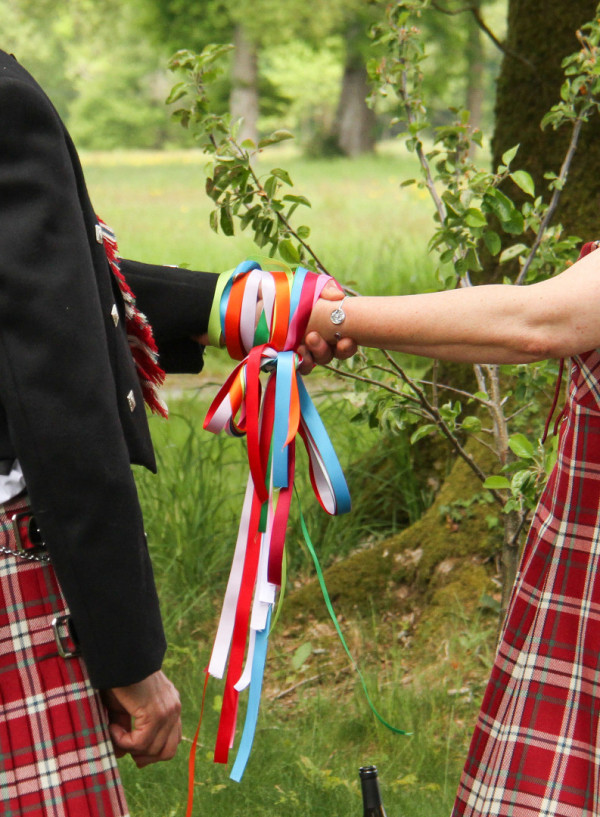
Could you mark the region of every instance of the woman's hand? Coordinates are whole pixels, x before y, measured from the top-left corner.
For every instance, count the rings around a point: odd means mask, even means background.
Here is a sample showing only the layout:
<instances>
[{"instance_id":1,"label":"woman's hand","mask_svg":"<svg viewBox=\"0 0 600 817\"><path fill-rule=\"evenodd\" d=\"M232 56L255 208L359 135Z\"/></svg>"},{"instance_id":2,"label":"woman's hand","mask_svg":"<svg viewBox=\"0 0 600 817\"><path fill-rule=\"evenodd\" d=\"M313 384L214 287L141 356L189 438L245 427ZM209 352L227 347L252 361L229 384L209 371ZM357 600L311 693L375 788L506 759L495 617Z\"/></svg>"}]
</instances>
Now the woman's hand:
<instances>
[{"instance_id":1,"label":"woman's hand","mask_svg":"<svg viewBox=\"0 0 600 817\"><path fill-rule=\"evenodd\" d=\"M339 340L333 339L329 342L315 330L306 333L303 344L299 347L298 352L304 358L299 370L302 375L311 371L316 364L327 365L334 357L341 360L349 358L356 353L357 347L356 343L350 338L343 337ZM325 307L331 313L331 307L324 304L325 301L332 302L342 300L344 296L344 292L335 281L331 280L326 284L314 309L321 310Z\"/></svg>"}]
</instances>

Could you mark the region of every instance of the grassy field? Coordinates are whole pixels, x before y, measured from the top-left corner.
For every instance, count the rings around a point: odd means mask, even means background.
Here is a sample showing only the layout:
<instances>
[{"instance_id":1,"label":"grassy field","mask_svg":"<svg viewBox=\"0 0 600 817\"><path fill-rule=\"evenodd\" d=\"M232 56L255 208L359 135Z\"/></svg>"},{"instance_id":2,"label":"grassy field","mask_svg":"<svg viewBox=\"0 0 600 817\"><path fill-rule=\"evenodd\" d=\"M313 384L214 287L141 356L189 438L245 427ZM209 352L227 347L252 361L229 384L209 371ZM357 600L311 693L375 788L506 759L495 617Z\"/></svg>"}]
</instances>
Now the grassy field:
<instances>
[{"instance_id":1,"label":"grassy field","mask_svg":"<svg viewBox=\"0 0 600 817\"><path fill-rule=\"evenodd\" d=\"M211 680L196 769L196 814L219 816L343 817L362 814L356 773L360 764L378 764L388 817L443 817L449 813L487 665L490 622L467 623L457 607L453 635L418 657L406 646L402 624L391 611L383 620L375 615L342 622L350 648L362 668L373 699L388 720L413 734L409 737L393 736L372 717L358 680L325 616L309 632L292 634L287 624L278 626L270 647L262 709L253 754L241 785L228 780L228 769L211 763L221 685ZM173 415L169 423L152 420L160 468L159 477L137 473L170 645L166 667L183 694L185 740L175 761L138 772L127 759L121 763L133 817L168 817L185 814L187 750L199 714L203 679L233 547L246 471L242 444L200 431L206 405L229 368L222 352L210 351L202 378L169 381ZM310 198L314 206L302 218L311 227L314 246L332 273L365 293L411 292L435 287L435 265L425 249L431 223L430 206L420 191L399 185L415 171L395 147L356 161L306 161L283 149L262 159L259 168L287 167L296 183L296 191ZM213 234L208 227L209 203L204 194L204 160L197 154L90 154L83 157L88 182L97 211L117 231L123 255L157 263L184 263L194 268L218 271L232 267L255 249L245 235L230 239ZM380 431L349 422L355 411L352 388L328 376L311 375L310 383L346 473L353 473L355 511L347 518L322 525L304 473L298 479L310 531L318 531L320 553L325 562L382 533L375 525L383 510L361 515L361 491L374 485L355 464L381 448ZM291 527L289 592L312 574L294 520ZM400 443L394 479L381 486L383 509L391 495L401 503L413 484Z\"/></svg>"}]
</instances>

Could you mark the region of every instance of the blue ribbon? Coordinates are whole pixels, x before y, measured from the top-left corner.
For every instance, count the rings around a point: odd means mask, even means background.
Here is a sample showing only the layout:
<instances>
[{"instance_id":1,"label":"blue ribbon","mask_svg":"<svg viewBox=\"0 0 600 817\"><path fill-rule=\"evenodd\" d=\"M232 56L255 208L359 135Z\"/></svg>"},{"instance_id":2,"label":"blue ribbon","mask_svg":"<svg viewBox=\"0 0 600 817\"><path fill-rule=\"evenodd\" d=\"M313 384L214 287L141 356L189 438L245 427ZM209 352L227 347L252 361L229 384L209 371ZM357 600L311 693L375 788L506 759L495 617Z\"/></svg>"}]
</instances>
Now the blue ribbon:
<instances>
[{"instance_id":1,"label":"blue ribbon","mask_svg":"<svg viewBox=\"0 0 600 817\"><path fill-rule=\"evenodd\" d=\"M284 351L277 354L275 406L273 432L273 486L280 488L288 486L288 446L286 442L289 422L292 380L294 376L296 354L292 351Z\"/></svg>"},{"instance_id":2,"label":"blue ribbon","mask_svg":"<svg viewBox=\"0 0 600 817\"><path fill-rule=\"evenodd\" d=\"M336 514L348 513L351 508L351 502L350 493L343 472L335 451L322 421L300 376L298 382L301 411L301 415L315 443L316 448L320 453L331 482L336 504Z\"/></svg>"},{"instance_id":3,"label":"blue ribbon","mask_svg":"<svg viewBox=\"0 0 600 817\"><path fill-rule=\"evenodd\" d=\"M236 782L240 782L245 770L253 744L257 723L267 651L271 617L271 608L269 608L265 629L257 632L256 635L246 717L237 755L229 777Z\"/></svg>"}]
</instances>

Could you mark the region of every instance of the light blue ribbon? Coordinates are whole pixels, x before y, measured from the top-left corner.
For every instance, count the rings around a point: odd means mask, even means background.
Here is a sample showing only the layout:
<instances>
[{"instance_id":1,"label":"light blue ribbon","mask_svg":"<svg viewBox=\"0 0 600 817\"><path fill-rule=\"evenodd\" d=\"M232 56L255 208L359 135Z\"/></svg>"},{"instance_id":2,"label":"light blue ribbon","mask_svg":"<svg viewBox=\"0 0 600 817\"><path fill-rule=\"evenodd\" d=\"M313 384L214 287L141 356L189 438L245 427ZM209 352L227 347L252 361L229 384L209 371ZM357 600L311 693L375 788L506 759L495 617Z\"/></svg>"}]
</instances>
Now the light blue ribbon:
<instances>
[{"instance_id":1,"label":"light blue ribbon","mask_svg":"<svg viewBox=\"0 0 600 817\"><path fill-rule=\"evenodd\" d=\"M288 446L286 442L289 422L292 380L294 376L296 354L292 350L278 353L276 360L276 387L273 432L273 486L280 488L288 486Z\"/></svg>"},{"instance_id":2,"label":"light blue ribbon","mask_svg":"<svg viewBox=\"0 0 600 817\"><path fill-rule=\"evenodd\" d=\"M270 607L267 616L265 630L257 631L256 635L246 716L236 759L229 777L236 782L240 782L245 770L250 754L256 730L268 644L272 608Z\"/></svg>"},{"instance_id":3,"label":"light blue ribbon","mask_svg":"<svg viewBox=\"0 0 600 817\"><path fill-rule=\"evenodd\" d=\"M298 385L302 418L314 441L317 449L320 453L331 482L336 505L336 514L341 514L349 512L351 508L351 502L350 493L339 461L324 425L304 385L302 378L298 377Z\"/></svg>"}]
</instances>

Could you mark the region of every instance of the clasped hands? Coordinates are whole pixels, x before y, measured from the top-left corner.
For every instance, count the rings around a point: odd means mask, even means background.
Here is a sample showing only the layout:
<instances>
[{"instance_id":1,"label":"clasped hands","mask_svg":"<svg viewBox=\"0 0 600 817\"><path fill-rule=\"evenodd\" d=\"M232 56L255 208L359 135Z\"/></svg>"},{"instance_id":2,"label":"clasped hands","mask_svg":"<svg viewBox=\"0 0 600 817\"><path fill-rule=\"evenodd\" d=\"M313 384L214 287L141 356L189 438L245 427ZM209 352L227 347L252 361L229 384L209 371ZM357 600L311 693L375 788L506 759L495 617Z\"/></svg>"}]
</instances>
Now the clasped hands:
<instances>
[{"instance_id":1,"label":"clasped hands","mask_svg":"<svg viewBox=\"0 0 600 817\"><path fill-rule=\"evenodd\" d=\"M310 373L316 364L325 365L331 362L334 357L340 360L347 359L356 353L357 345L351 338L343 337L338 340L328 341L318 332L314 330L308 331L297 351L302 360L298 370L303 375ZM342 300L344 296L344 292L332 278L324 287L318 300L313 309L313 316L317 310L321 313L327 301L332 302ZM207 333L193 337L197 342L205 346L209 345L209 338ZM257 322L262 310L262 300L259 289L259 298L256 309ZM312 315L309 326L312 320Z\"/></svg>"},{"instance_id":2,"label":"clasped hands","mask_svg":"<svg viewBox=\"0 0 600 817\"><path fill-rule=\"evenodd\" d=\"M341 360L349 358L356 353L357 345L351 338L344 337L334 342L329 342L315 330L307 332L303 342L297 350L302 359L299 369L300 374L308 374L316 364L327 365L334 357ZM344 293L335 281L331 280L324 287L315 309L324 306L324 301L338 301L343 299Z\"/></svg>"}]
</instances>

